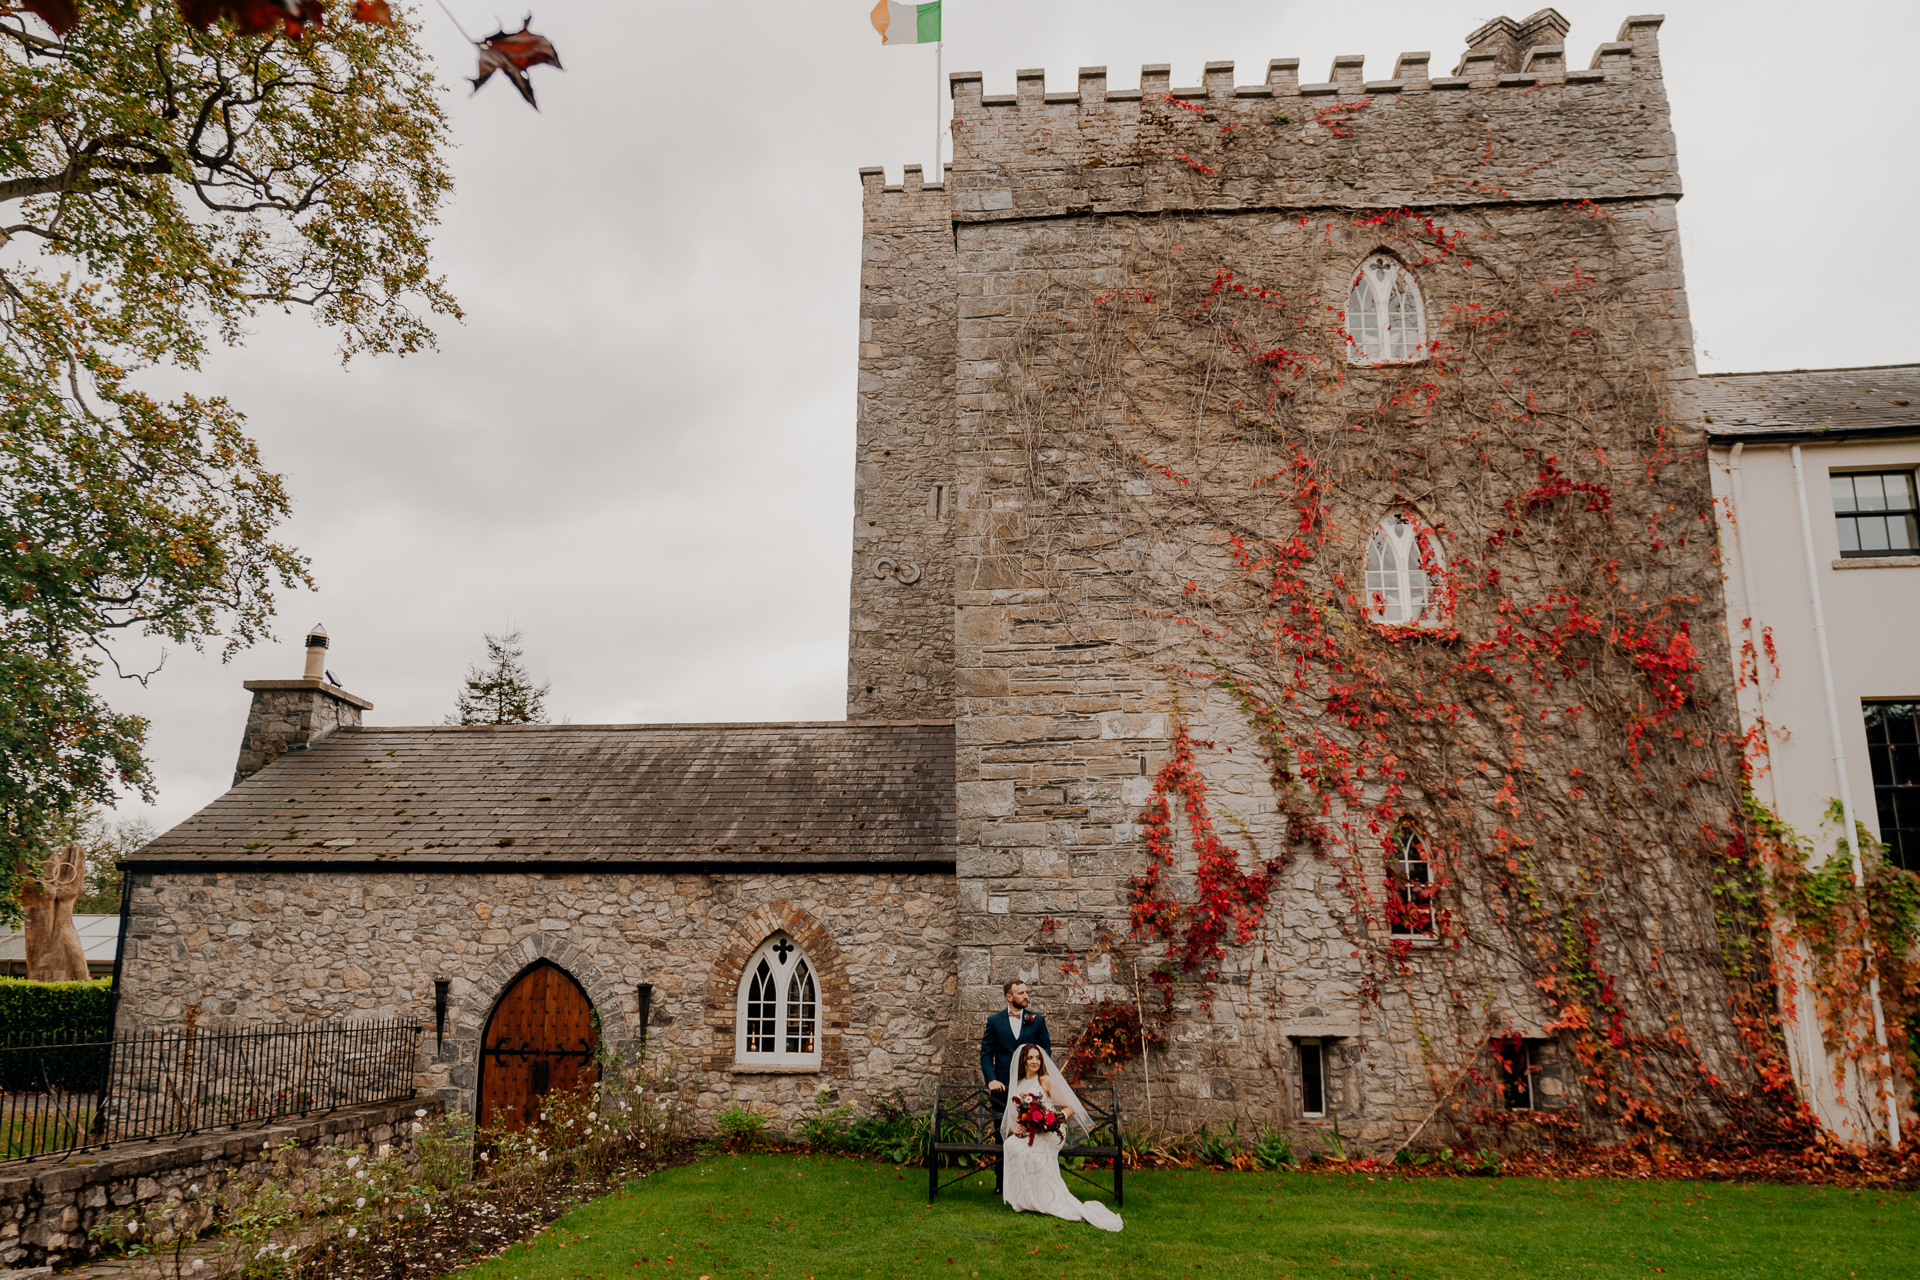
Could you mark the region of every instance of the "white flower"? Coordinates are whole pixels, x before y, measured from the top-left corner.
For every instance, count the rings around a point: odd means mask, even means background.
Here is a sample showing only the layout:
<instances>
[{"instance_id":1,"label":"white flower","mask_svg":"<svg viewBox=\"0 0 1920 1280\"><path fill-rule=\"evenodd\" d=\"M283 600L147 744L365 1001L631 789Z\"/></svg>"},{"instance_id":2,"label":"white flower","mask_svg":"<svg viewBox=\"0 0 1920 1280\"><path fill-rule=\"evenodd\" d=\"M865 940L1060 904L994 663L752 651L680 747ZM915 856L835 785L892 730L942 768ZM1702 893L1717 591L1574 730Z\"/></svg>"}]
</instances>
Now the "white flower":
<instances>
[{"instance_id":1,"label":"white flower","mask_svg":"<svg viewBox=\"0 0 1920 1280\"><path fill-rule=\"evenodd\" d=\"M366 1170L356 1170L354 1176L357 1179L366 1178L368 1171Z\"/></svg>"},{"instance_id":2,"label":"white flower","mask_svg":"<svg viewBox=\"0 0 1920 1280\"><path fill-rule=\"evenodd\" d=\"M360 1161L361 1157L357 1154L348 1159L345 1167L352 1170Z\"/></svg>"},{"instance_id":3,"label":"white flower","mask_svg":"<svg viewBox=\"0 0 1920 1280\"><path fill-rule=\"evenodd\" d=\"M361 1209L365 1207L367 1202L366 1198L363 1196L356 1199L355 1204L355 1209Z\"/></svg>"},{"instance_id":4,"label":"white flower","mask_svg":"<svg viewBox=\"0 0 1920 1280\"><path fill-rule=\"evenodd\" d=\"M597 1112L590 1111L587 1116L587 1120L592 1121L598 1119Z\"/></svg>"},{"instance_id":5,"label":"white flower","mask_svg":"<svg viewBox=\"0 0 1920 1280\"><path fill-rule=\"evenodd\" d=\"M192 1263L192 1270L198 1270L203 1268L205 1264L203 1259L195 1258Z\"/></svg>"},{"instance_id":6,"label":"white flower","mask_svg":"<svg viewBox=\"0 0 1920 1280\"><path fill-rule=\"evenodd\" d=\"M416 1118L424 1118L428 1113L426 1109L422 1108L423 1109L417 1109L415 1113Z\"/></svg>"},{"instance_id":7,"label":"white flower","mask_svg":"<svg viewBox=\"0 0 1920 1280\"><path fill-rule=\"evenodd\" d=\"M358 1233L358 1229L354 1227L349 1227L346 1234L349 1239L356 1237Z\"/></svg>"},{"instance_id":8,"label":"white flower","mask_svg":"<svg viewBox=\"0 0 1920 1280\"><path fill-rule=\"evenodd\" d=\"M129 1235L137 1235L141 1229L141 1223L138 1221L133 1221L127 1224L126 1230Z\"/></svg>"},{"instance_id":9,"label":"white flower","mask_svg":"<svg viewBox=\"0 0 1920 1280\"><path fill-rule=\"evenodd\" d=\"M422 1132L423 1126L417 1122L416 1122L411 1125L411 1132L416 1133Z\"/></svg>"}]
</instances>

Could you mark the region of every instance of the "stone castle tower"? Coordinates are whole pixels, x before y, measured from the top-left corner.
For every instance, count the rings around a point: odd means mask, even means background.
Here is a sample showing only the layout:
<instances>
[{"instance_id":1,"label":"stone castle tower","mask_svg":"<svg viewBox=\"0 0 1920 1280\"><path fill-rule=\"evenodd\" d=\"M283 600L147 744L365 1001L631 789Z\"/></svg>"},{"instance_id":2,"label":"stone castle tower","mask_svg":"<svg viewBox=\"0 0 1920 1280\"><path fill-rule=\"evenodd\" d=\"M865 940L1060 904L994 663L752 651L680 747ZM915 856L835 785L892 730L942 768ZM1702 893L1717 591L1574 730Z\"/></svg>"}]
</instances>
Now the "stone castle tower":
<instances>
[{"instance_id":1,"label":"stone castle tower","mask_svg":"<svg viewBox=\"0 0 1920 1280\"><path fill-rule=\"evenodd\" d=\"M1399 1144L1436 1117L1466 1125L1603 1097L1636 1056L1725 1087L1689 1105L1655 1083L1644 1091L1705 1129L1764 1105L1727 1007L1772 997L1724 968L1700 830L1733 840L1739 809L1726 664L1700 437L1681 429L1694 367L1674 208L1682 193L1653 17L1633 17L1581 67L1567 60L1565 20L1552 9L1479 28L1449 74L1408 52L1380 79L1346 55L1316 84L1280 58L1251 86L1217 62L1190 88L1152 64L1126 89L1092 66L1064 84L1022 69L1013 94L985 95L979 73L952 75L954 159L942 183L866 169L848 715L956 721L959 1029L998 1005L1003 980L1025 977L1048 1008L1107 1001L1163 1009L1167 1050L1122 1075L1172 1114L1308 1122L1337 1113L1369 1143ZM970 1073L958 1032L945 1072ZM1654 672L1656 647L1682 674Z\"/></svg>"}]
</instances>

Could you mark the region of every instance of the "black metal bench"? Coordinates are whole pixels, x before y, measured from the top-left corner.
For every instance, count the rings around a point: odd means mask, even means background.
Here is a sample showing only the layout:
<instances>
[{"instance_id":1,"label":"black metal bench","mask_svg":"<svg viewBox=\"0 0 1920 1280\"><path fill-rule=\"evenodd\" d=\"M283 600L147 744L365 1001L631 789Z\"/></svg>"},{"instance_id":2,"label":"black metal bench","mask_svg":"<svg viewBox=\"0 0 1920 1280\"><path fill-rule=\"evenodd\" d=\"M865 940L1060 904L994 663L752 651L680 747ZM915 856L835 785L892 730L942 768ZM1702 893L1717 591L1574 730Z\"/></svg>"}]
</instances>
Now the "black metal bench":
<instances>
[{"instance_id":1,"label":"black metal bench","mask_svg":"<svg viewBox=\"0 0 1920 1280\"><path fill-rule=\"evenodd\" d=\"M991 1156L996 1192L1002 1188L1003 1170L999 1124L1005 1108L1004 1094L979 1086L953 1086L937 1085L930 1127L926 1159L930 1204L941 1190L982 1171L976 1167L956 1174L943 1183L940 1179L943 1164L959 1164L968 1156ZM1083 1141L1062 1149L1062 1172L1081 1179L1098 1191L1112 1195L1116 1209L1124 1207L1123 1192L1124 1160L1121 1141L1121 1109L1117 1088L1076 1090L1088 1111L1092 1130ZM1066 1162L1075 1158L1106 1162L1111 1172L1112 1187L1103 1186ZM1105 1108L1092 1099L1105 1093Z\"/></svg>"}]
</instances>

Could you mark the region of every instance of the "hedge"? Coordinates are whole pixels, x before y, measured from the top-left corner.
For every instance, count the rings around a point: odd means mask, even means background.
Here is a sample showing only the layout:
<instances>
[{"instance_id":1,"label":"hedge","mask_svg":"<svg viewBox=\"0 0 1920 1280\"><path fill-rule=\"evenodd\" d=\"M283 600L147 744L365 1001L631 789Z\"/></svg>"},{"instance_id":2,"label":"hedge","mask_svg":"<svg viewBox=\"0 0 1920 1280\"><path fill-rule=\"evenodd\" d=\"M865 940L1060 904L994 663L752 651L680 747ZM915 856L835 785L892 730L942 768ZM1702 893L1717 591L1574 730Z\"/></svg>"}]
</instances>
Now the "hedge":
<instances>
[{"instance_id":1,"label":"hedge","mask_svg":"<svg viewBox=\"0 0 1920 1280\"><path fill-rule=\"evenodd\" d=\"M0 1088L14 1090L46 1087L93 1088L101 1075L103 1050L61 1050L49 1055L6 1051L4 1045L105 1040L108 1032L109 980L53 983L0 976Z\"/></svg>"}]
</instances>

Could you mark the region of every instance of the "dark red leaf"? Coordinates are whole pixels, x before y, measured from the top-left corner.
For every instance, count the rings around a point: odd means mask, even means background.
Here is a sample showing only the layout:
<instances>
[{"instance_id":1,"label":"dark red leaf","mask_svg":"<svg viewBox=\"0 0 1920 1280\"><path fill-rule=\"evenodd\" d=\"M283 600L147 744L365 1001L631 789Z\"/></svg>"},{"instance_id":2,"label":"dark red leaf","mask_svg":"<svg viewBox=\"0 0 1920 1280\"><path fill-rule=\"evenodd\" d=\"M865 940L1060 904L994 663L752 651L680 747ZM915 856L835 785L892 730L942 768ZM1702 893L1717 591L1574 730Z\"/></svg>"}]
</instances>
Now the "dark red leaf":
<instances>
[{"instance_id":1,"label":"dark red leaf","mask_svg":"<svg viewBox=\"0 0 1920 1280\"><path fill-rule=\"evenodd\" d=\"M392 26L395 21L387 0L354 0L353 16L355 20L362 23Z\"/></svg>"},{"instance_id":2,"label":"dark red leaf","mask_svg":"<svg viewBox=\"0 0 1920 1280\"><path fill-rule=\"evenodd\" d=\"M177 0L182 17L188 23L204 31L221 19L230 21L239 35L259 35L282 27L290 37L299 38L307 26L319 27L323 23L324 9L321 0Z\"/></svg>"},{"instance_id":3,"label":"dark red leaf","mask_svg":"<svg viewBox=\"0 0 1920 1280\"><path fill-rule=\"evenodd\" d=\"M532 66L544 63L563 69L554 46L548 39L529 30L531 19L530 14L518 32L507 34L504 30L476 43L479 57L478 74L472 81L476 91L498 70L509 78L526 101L537 108L534 92L526 73Z\"/></svg>"},{"instance_id":4,"label":"dark red leaf","mask_svg":"<svg viewBox=\"0 0 1920 1280\"><path fill-rule=\"evenodd\" d=\"M74 0L22 0L23 6L41 18L58 35L63 35L77 23L78 13Z\"/></svg>"}]
</instances>

